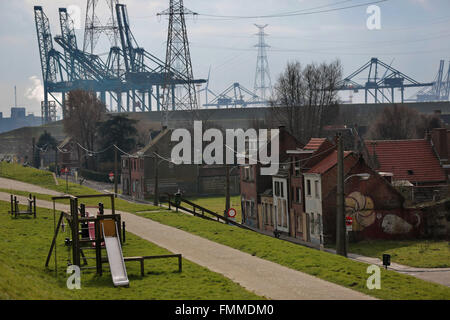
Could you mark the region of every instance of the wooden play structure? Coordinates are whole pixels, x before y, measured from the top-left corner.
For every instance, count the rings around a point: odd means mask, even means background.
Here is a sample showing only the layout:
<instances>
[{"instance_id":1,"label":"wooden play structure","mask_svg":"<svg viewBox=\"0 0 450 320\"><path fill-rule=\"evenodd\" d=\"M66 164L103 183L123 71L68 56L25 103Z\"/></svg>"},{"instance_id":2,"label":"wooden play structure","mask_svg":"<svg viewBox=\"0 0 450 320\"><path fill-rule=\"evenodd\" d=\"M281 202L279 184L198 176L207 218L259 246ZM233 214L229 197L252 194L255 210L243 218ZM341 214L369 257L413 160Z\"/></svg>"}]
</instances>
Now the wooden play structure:
<instances>
[{"instance_id":1,"label":"wooden play structure","mask_svg":"<svg viewBox=\"0 0 450 320\"><path fill-rule=\"evenodd\" d=\"M154 256L130 257L123 257L122 246L125 241L125 223L121 221L121 216L115 213L114 194L103 194L101 195L70 196L56 197L52 198L55 209L55 202L59 200L70 200L70 213L64 212L60 213L58 221L56 223L56 211L54 208L54 234L50 249L47 258L45 266L49 267L52 254L54 253L55 259L55 272L57 269L56 244L58 235L60 231L66 231L64 220L68 226L67 231L69 234L65 240L65 244L68 249L68 265L74 265L79 266L81 270L88 269L95 269L98 275L103 275L103 265L108 263L113 282L115 287L125 286L129 286L129 282L125 262L132 261L138 261L141 265L141 275L144 276L144 260L152 259L173 258L177 257L179 260L179 271L182 272L182 255ZM78 203L83 199L91 199L93 198L109 198L111 206L111 213L106 215L102 202L97 206L91 207ZM95 260L95 266L89 265L88 260ZM92 209L97 210L96 215L92 215ZM106 255L102 254L102 250L106 250Z\"/></svg>"},{"instance_id":2,"label":"wooden play structure","mask_svg":"<svg viewBox=\"0 0 450 320\"><path fill-rule=\"evenodd\" d=\"M11 195L10 197L10 201L11 209L9 213L16 218L22 215L29 216L33 215L32 216L36 219L36 197L30 194L28 200L27 198L28 202L27 210L25 211L20 211L19 208L19 201L17 200L17 196Z\"/></svg>"}]
</instances>

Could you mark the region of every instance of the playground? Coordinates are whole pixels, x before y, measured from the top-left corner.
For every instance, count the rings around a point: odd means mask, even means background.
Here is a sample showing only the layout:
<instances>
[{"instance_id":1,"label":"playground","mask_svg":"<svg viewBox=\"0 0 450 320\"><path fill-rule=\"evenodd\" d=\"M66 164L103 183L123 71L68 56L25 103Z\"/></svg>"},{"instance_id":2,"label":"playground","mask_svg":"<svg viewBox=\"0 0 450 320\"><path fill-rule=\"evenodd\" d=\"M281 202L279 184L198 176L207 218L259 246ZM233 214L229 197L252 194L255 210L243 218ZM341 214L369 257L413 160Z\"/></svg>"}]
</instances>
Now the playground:
<instances>
[{"instance_id":1,"label":"playground","mask_svg":"<svg viewBox=\"0 0 450 320\"><path fill-rule=\"evenodd\" d=\"M20 217L16 220L6 213L10 210L10 203L0 201L0 233L5 241L0 242L0 271L4 280L0 284L0 299L88 299L141 299L145 300L160 299L178 300L187 299L261 299L256 295L251 293L222 276L187 260L183 259L182 272L180 273L177 259L145 260L145 275L142 277L140 263L134 261L126 262L126 270L130 287L114 287L107 261L103 265L103 276L97 274L95 261L88 260L88 264L95 269L82 269L81 290L69 290L66 285L67 277L67 264L73 257L70 247L66 247L65 240L71 234L67 225L65 231L58 234L56 242L57 271L54 267L54 254L48 268L44 267L54 235L54 221L53 210L37 208L37 219ZM122 248L124 257L155 256L171 255L170 252L132 234L125 231L126 240ZM20 210L27 210L27 204L19 204ZM87 208L87 211L95 212L98 208ZM102 249L105 259L107 256L106 249Z\"/></svg>"}]
</instances>

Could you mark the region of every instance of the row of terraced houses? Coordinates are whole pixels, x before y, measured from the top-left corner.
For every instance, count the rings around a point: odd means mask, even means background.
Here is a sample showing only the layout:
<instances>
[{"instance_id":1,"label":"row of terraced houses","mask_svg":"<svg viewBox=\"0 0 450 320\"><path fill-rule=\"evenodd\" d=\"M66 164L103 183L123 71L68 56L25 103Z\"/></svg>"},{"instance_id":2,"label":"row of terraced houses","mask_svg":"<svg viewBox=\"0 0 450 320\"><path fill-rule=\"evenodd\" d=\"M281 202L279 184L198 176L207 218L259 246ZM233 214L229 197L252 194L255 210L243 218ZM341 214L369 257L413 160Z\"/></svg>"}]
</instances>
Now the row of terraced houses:
<instances>
[{"instance_id":1,"label":"row of terraced houses","mask_svg":"<svg viewBox=\"0 0 450 320\"><path fill-rule=\"evenodd\" d=\"M353 130L349 129L354 140L352 150L344 152L344 172L346 179L344 187L346 215L353 218L353 230L350 234L351 239L355 241L363 239L400 239L424 237L449 237L450 229L450 221L448 196L450 133L447 129L435 129L423 139L396 141L363 141ZM302 145L284 129L280 127L280 170L276 176L269 177L260 175L261 164L241 167L241 193L242 223L254 230L307 242L320 246L335 242L336 226L337 172L337 148L334 139L312 138L307 145ZM370 175L368 179L360 179L361 174ZM346 127L338 129L346 131Z\"/></svg>"}]
</instances>

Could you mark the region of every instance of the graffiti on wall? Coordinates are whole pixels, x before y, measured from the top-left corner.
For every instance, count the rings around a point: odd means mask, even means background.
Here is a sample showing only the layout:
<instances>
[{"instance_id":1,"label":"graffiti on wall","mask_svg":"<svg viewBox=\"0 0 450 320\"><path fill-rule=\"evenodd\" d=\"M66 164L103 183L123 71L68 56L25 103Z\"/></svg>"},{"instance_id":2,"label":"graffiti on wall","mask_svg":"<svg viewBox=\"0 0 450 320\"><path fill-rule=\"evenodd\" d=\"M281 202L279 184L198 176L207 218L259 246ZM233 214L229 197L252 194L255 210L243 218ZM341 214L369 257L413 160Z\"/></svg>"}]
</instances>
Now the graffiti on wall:
<instances>
[{"instance_id":1,"label":"graffiti on wall","mask_svg":"<svg viewBox=\"0 0 450 320\"><path fill-rule=\"evenodd\" d=\"M385 233L393 235L398 234L406 234L410 232L414 229L414 226L405 220L400 217L396 215L391 214L387 214L384 218L382 222L382 229ZM417 219L416 227L420 226L420 217L417 213L416 215Z\"/></svg>"},{"instance_id":2,"label":"graffiti on wall","mask_svg":"<svg viewBox=\"0 0 450 320\"><path fill-rule=\"evenodd\" d=\"M359 192L353 192L347 197L345 201L346 209L346 215L353 217L353 231L361 231L370 226L375 222L376 218L376 213L374 209L374 204L373 200L369 197L364 195Z\"/></svg>"},{"instance_id":3,"label":"graffiti on wall","mask_svg":"<svg viewBox=\"0 0 450 320\"><path fill-rule=\"evenodd\" d=\"M362 231L366 228L374 224L377 219L381 221L381 228L384 233L392 235L401 235L410 233L414 228L419 226L421 222L420 216L417 213L413 215L416 217L416 223L412 224L399 216L395 214L388 214L384 215L376 212L374 202L371 197L363 195L359 192L353 192L345 199L346 211L346 215L353 217L353 231Z\"/></svg>"}]
</instances>

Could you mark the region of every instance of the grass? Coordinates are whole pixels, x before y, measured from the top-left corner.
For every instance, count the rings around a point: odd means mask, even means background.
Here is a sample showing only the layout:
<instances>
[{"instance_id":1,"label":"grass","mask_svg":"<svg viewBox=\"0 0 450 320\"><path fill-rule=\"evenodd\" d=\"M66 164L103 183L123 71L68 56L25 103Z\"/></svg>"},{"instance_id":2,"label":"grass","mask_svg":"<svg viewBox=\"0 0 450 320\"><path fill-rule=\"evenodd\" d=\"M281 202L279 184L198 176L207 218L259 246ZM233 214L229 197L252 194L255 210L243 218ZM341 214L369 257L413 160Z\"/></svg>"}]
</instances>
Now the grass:
<instances>
[{"instance_id":1,"label":"grass","mask_svg":"<svg viewBox=\"0 0 450 320\"><path fill-rule=\"evenodd\" d=\"M139 215L211 240L276 263L361 292L382 299L441 299L450 300L450 288L418 279L414 277L387 270L381 269L381 290L369 290L366 285L368 276L367 271L368 265L329 253L308 248L242 229L178 213L167 211L140 213Z\"/></svg>"},{"instance_id":2,"label":"grass","mask_svg":"<svg viewBox=\"0 0 450 320\"><path fill-rule=\"evenodd\" d=\"M51 172L36 169L30 167L26 167L16 164L12 164L4 162L0 162L0 177L11 179L28 183L65 194L66 192L66 183L64 179L59 179L59 185L55 184L54 179ZM134 213L135 212L159 209L159 208L144 204L131 203L121 199L115 199L115 208L118 210ZM68 193L72 195L80 195L101 194L101 193L88 187L69 182L68 185L69 186ZM98 199L83 199L83 203L90 206L98 205ZM7 189L1 189L2 192L13 192L17 195L28 196L29 192L16 191ZM51 201L51 196L42 194L38 194L32 193L40 199L44 200ZM106 197L104 205L106 209L110 209L110 203ZM63 203L69 203L66 201L57 201Z\"/></svg>"},{"instance_id":3,"label":"grass","mask_svg":"<svg viewBox=\"0 0 450 320\"><path fill-rule=\"evenodd\" d=\"M63 245L65 234L60 234L57 244L58 269L57 278L54 269L54 261L53 256L50 265L51 270L45 270L44 263L50 246L53 230L53 215L50 210L38 209L37 219L27 218L14 219L7 215L10 203L0 202L0 272L2 280L0 284L0 299L51 300L55 299L100 300L121 299L158 300L249 299L260 299L262 298L246 290L230 280L189 261L183 259L183 273L178 273L178 264L176 260L165 260L145 261L146 276L141 278L139 263L133 262L127 262L127 270L130 281L130 288L114 288L106 263L104 273L102 277L97 276L93 270L82 271L82 289L71 291L66 288L67 277L65 268L68 256L68 251ZM131 234L127 234L127 241L123 248L125 256L169 254L168 251Z\"/></svg>"},{"instance_id":4,"label":"grass","mask_svg":"<svg viewBox=\"0 0 450 320\"><path fill-rule=\"evenodd\" d=\"M217 196L213 197L189 197L186 199L194 203L212 211L220 215L223 215L225 208L226 200L226 196ZM236 209L237 213L236 218L236 222L241 222L242 220L240 196L231 196L231 207Z\"/></svg>"},{"instance_id":5,"label":"grass","mask_svg":"<svg viewBox=\"0 0 450 320\"><path fill-rule=\"evenodd\" d=\"M391 261L401 264L413 267L430 268L446 268L450 267L450 243L446 241L410 240L412 241L386 241L379 240L375 241L362 241L358 243L350 243L350 252L366 256L379 258L381 259L383 254L391 254Z\"/></svg>"},{"instance_id":6,"label":"grass","mask_svg":"<svg viewBox=\"0 0 450 320\"><path fill-rule=\"evenodd\" d=\"M382 299L450 299L450 288L391 271L381 270L382 278L382 290L369 290L365 284L368 277L366 264L347 259L336 255L304 247L249 231L171 211L152 211L151 206L145 206L147 213L137 209L138 205L128 203L123 205L131 210L123 209L118 204L117 208L124 211L134 212L139 215L188 232L279 264L361 292ZM38 179L28 179L26 174L20 174L16 180L34 183L43 186ZM19 171L32 170L32 169L19 167ZM49 189L54 190L54 184ZM14 175L9 177L15 179Z\"/></svg>"}]
</instances>

